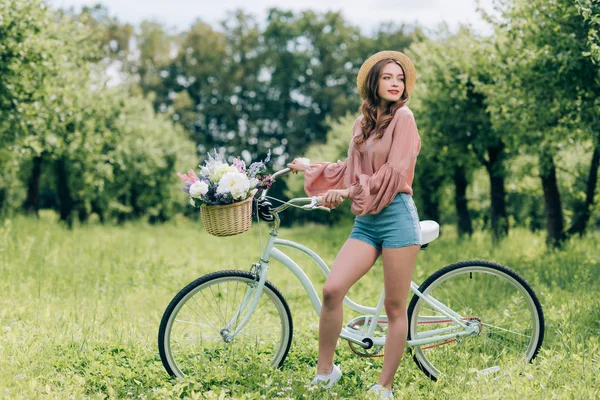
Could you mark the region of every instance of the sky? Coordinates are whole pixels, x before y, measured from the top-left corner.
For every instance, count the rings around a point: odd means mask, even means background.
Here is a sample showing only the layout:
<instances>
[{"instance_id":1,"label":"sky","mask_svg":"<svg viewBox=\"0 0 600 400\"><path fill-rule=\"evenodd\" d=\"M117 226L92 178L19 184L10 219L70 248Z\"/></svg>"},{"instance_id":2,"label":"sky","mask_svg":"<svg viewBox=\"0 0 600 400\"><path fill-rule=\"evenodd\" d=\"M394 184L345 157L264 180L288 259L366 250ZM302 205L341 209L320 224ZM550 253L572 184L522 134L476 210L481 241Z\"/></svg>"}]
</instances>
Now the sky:
<instances>
[{"instance_id":1,"label":"sky","mask_svg":"<svg viewBox=\"0 0 600 400\"><path fill-rule=\"evenodd\" d=\"M477 0L143 0L45 0L54 7L73 8L78 9L85 5L89 6L99 3L107 5L110 15L116 16L121 22L137 24L143 20L154 20L162 23L174 31L185 31L197 18L216 27L219 21L225 18L227 12L241 8L257 17L259 21L264 21L267 9L273 7L296 11L308 9L324 12L329 10L342 11L342 15L354 25L359 26L364 34L377 29L378 23L389 22L411 24L417 22L426 28L435 29L438 24L445 22L454 30L460 23L470 24L480 34L488 34L492 31L477 13ZM481 7L486 10L491 10L493 0L479 0Z\"/></svg>"}]
</instances>

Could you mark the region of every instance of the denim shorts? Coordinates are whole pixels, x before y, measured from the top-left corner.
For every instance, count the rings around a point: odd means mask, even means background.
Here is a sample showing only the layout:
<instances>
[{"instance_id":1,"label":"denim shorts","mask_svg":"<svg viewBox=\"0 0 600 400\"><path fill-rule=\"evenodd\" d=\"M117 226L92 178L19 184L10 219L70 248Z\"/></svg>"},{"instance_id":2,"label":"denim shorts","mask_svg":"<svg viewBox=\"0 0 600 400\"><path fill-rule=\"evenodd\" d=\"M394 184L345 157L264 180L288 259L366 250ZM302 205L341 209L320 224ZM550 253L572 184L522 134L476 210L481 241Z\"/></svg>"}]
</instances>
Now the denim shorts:
<instances>
[{"instance_id":1,"label":"denim shorts","mask_svg":"<svg viewBox=\"0 0 600 400\"><path fill-rule=\"evenodd\" d=\"M419 218L416 207L411 195L404 193L399 193L390 204L383 209L379 214L368 214L361 216L356 216L354 226L349 237L355 239L365 242L380 250L383 248L397 248L415 245L421 245L422 238Z\"/></svg>"}]
</instances>

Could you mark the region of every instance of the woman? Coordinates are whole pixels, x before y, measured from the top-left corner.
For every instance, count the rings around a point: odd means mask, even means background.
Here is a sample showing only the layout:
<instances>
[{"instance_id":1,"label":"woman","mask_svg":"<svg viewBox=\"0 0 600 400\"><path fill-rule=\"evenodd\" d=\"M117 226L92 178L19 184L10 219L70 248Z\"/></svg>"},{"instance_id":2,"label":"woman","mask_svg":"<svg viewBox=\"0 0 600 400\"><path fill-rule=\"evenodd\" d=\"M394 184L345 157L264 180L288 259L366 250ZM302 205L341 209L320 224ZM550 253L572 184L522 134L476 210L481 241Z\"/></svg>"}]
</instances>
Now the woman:
<instances>
[{"instance_id":1,"label":"woman","mask_svg":"<svg viewBox=\"0 0 600 400\"><path fill-rule=\"evenodd\" d=\"M335 163L319 162L305 165L300 158L287 165L295 172L302 171L305 176L305 191L309 196L322 195L325 207L336 208L347 198L351 200L351 210L356 215L354 227L349 237L337 255L323 289L323 305L320 317L317 373L312 384L330 388L340 379L342 373L339 367L333 364L334 351L342 325L343 315L343 298L354 283L370 270L377 258L381 255L383 260L385 296L385 308L388 319L388 326L383 367L379 380L370 390L383 398L393 398L391 389L393 380L405 347L408 326L406 302L415 262L421 243L420 226L416 208L412 199L412 185L416 160L420 147L420 139L412 112L405 105L416 80L416 71L410 59L401 52L383 51L372 56L364 62L358 74L357 84L362 100L362 115L355 122L347 160Z\"/></svg>"}]
</instances>

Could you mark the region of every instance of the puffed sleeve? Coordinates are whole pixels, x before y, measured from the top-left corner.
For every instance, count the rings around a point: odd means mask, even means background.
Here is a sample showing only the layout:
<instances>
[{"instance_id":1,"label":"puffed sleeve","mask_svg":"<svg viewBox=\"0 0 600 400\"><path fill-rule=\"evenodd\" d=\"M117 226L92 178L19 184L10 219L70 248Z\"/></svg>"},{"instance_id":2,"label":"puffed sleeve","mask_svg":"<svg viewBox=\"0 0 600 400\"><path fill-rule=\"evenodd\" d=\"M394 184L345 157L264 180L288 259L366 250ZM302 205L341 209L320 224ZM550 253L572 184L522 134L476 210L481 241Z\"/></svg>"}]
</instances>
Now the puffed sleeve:
<instances>
[{"instance_id":1,"label":"puffed sleeve","mask_svg":"<svg viewBox=\"0 0 600 400\"><path fill-rule=\"evenodd\" d=\"M359 175L359 180L353 183L349 189L349 196L352 201L352 212L357 215L376 214L392 202L398 193L404 190L412 191L407 183L408 176L413 177L417 156L420 150L420 139L412 111L399 109L400 114L395 122L391 147L385 164L371 176L363 174Z\"/></svg>"},{"instance_id":2,"label":"puffed sleeve","mask_svg":"<svg viewBox=\"0 0 600 400\"><path fill-rule=\"evenodd\" d=\"M304 173L304 189L308 196L315 196L323 193L331 189L338 189L343 188L344 182L344 177L346 169L346 161L339 161L335 163L325 162L317 162L309 165L309 166Z\"/></svg>"},{"instance_id":3,"label":"puffed sleeve","mask_svg":"<svg viewBox=\"0 0 600 400\"><path fill-rule=\"evenodd\" d=\"M344 178L348 170L348 165L353 162L353 140L351 139L349 144L348 153L348 157L343 161L338 160L336 163L326 162L317 162L312 164L304 171L304 189L308 196L313 196L322 194L332 189L343 189L348 188ZM359 116L355 121L352 130L354 136L359 128L359 126L362 116Z\"/></svg>"}]
</instances>

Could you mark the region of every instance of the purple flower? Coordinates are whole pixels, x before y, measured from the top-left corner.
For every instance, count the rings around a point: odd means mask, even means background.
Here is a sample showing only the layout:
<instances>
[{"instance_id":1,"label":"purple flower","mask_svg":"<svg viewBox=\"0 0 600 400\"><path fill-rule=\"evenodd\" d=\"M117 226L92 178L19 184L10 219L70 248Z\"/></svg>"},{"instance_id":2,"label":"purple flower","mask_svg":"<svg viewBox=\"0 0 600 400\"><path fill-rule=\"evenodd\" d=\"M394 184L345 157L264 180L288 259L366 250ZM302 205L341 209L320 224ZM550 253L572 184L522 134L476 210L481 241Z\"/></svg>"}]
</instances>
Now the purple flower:
<instances>
[{"instance_id":1,"label":"purple flower","mask_svg":"<svg viewBox=\"0 0 600 400\"><path fill-rule=\"evenodd\" d=\"M256 162L252 163L249 168L247 175L251 178L255 178L259 172L266 168L266 163L270 161L270 151L269 149L267 156L264 161Z\"/></svg>"},{"instance_id":2,"label":"purple flower","mask_svg":"<svg viewBox=\"0 0 600 400\"><path fill-rule=\"evenodd\" d=\"M233 159L233 164L241 174L246 172L246 166L245 162L238 157L237 157Z\"/></svg>"},{"instance_id":3,"label":"purple flower","mask_svg":"<svg viewBox=\"0 0 600 400\"><path fill-rule=\"evenodd\" d=\"M257 188L260 189L267 189L271 187L273 183L273 181L271 175L264 175L262 176L260 175L256 177L259 181L258 185L257 183Z\"/></svg>"}]
</instances>

